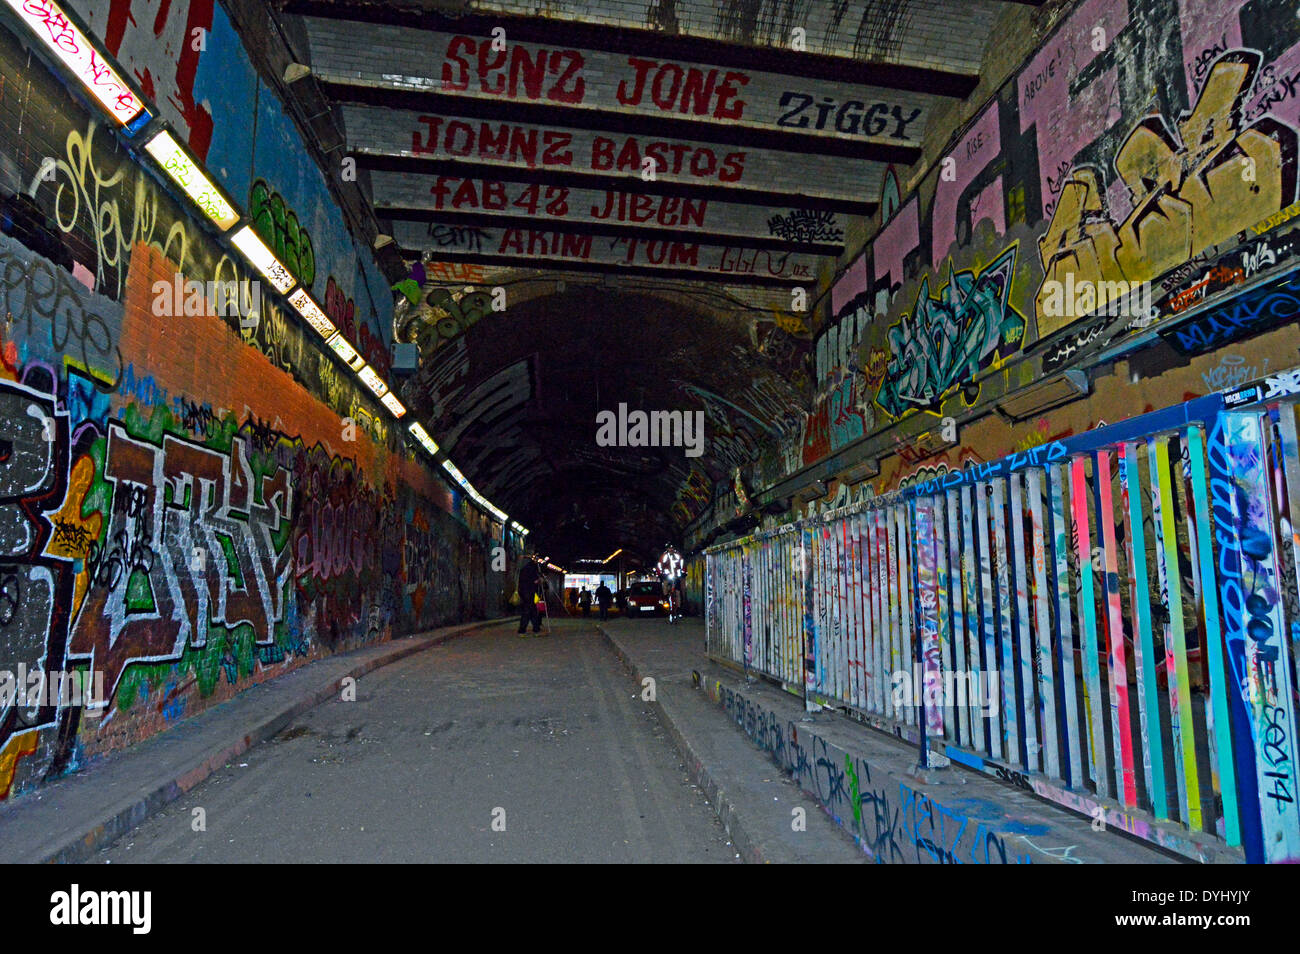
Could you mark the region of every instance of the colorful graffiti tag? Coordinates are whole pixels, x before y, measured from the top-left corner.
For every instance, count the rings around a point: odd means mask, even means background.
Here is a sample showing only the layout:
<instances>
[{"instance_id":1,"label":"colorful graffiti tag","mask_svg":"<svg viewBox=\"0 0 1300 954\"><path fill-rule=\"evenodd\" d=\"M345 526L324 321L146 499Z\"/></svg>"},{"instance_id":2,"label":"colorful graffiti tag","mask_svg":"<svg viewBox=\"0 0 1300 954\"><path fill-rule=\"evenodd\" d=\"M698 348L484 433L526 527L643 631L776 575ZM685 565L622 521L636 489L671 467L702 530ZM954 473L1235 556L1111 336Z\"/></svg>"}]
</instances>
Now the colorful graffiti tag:
<instances>
[{"instance_id":1,"label":"colorful graffiti tag","mask_svg":"<svg viewBox=\"0 0 1300 954\"><path fill-rule=\"evenodd\" d=\"M1261 116L1246 124L1241 105L1250 98L1260 74L1261 55L1247 50L1223 53L1210 69L1194 107L1173 125L1158 115L1145 118L1134 127L1113 158L1114 167L1127 193L1128 215L1116 221L1107 203L1108 188L1100 171L1086 166L1071 169L1044 234L1037 241L1045 279L1037 294L1038 334L1044 337L1080 315L1062 315L1044 307L1051 282L1092 283L1097 290L1097 308L1107 305L1113 288L1150 281L1187 262L1193 256L1278 212L1296 199L1297 133L1271 116Z\"/></svg>"},{"instance_id":2,"label":"colorful graffiti tag","mask_svg":"<svg viewBox=\"0 0 1300 954\"><path fill-rule=\"evenodd\" d=\"M950 264L948 282L931 297L928 276L923 280L912 315L904 315L888 331L891 355L876 401L888 414L897 417L914 408L934 408L951 390L973 379L978 372L1019 349L1025 334L1025 320L1009 303L1016 251L1013 245L982 271L954 272Z\"/></svg>"}]
</instances>

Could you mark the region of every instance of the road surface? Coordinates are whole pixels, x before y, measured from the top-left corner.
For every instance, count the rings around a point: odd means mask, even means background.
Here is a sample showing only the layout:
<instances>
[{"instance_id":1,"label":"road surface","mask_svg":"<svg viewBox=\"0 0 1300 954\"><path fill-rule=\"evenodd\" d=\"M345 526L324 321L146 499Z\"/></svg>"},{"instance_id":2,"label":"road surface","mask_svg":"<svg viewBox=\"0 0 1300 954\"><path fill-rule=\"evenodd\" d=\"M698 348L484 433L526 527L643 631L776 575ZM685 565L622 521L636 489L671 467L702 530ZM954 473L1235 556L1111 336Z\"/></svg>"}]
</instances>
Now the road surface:
<instances>
[{"instance_id":1,"label":"road surface","mask_svg":"<svg viewBox=\"0 0 1300 954\"><path fill-rule=\"evenodd\" d=\"M655 713L640 699L640 690L589 621L563 620L550 637L519 639L512 623L485 629L372 672L357 682L355 701L335 700L305 714L273 740L257 746L96 856L103 863L156 862L696 862L735 863L737 855L701 792L691 784Z\"/></svg>"}]
</instances>

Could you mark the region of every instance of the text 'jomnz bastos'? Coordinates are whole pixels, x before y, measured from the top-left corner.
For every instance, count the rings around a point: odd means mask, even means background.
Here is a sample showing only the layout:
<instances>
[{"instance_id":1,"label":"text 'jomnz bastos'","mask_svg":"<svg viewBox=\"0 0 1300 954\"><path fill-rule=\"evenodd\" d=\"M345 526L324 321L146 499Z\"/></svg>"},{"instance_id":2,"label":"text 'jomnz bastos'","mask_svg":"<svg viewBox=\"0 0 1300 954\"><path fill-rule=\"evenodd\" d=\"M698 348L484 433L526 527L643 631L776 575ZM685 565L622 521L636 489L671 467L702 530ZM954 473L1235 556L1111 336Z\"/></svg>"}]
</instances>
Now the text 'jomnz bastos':
<instances>
[{"instance_id":1,"label":"text 'jomnz bastos'","mask_svg":"<svg viewBox=\"0 0 1300 954\"><path fill-rule=\"evenodd\" d=\"M598 412L596 442L600 447L684 447L685 457L699 457L703 454L704 434L704 411L645 411L637 409L629 412L626 403L619 403L617 411L605 410Z\"/></svg>"}]
</instances>

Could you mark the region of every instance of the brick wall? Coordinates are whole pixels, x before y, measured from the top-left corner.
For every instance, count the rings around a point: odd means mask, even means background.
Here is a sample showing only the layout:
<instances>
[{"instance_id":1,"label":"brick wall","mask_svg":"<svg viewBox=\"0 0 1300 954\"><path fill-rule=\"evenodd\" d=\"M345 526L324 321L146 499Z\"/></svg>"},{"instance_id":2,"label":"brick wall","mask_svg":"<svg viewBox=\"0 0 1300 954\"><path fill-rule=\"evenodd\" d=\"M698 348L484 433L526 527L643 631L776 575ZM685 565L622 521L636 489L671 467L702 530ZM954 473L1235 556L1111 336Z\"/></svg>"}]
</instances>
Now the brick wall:
<instances>
[{"instance_id":1,"label":"brick wall","mask_svg":"<svg viewBox=\"0 0 1300 954\"><path fill-rule=\"evenodd\" d=\"M888 170L880 188L882 212L867 222L848 220L849 255L823 273L819 319L817 396L794 446L770 446L752 473L753 487L765 488L801 467L824 462L829 476L863 458L907 457L884 465L890 472L944 463L912 447L945 416L964 428L950 458L990 460L1034 435L997 417L975 428L1003 398L1071 368L1088 370L1093 394L1077 408L1047 411L1043 426L1057 431L1169 404L1209 389L1218 365L1265 370L1248 338L1268 332L1268 322L1234 320L1243 286L1286 277L1300 248L1297 146L1300 141L1300 26L1292 4L1267 0L1081 0L1005 12L984 60L980 87L969 99L931 117L920 163ZM1271 355L1272 368L1296 363L1300 357L1289 344ZM1114 354L1135 348L1128 373L1118 373ZM1128 399L1137 377L1153 383L1140 402ZM1126 302L1124 288L1146 296Z\"/></svg>"},{"instance_id":2,"label":"brick wall","mask_svg":"<svg viewBox=\"0 0 1300 954\"><path fill-rule=\"evenodd\" d=\"M101 706L0 704L0 793L19 793L112 749L138 741L268 678L334 652L498 610L503 577L487 568L495 529L407 447L399 425L265 288L260 310L250 297L227 315L218 314L219 298L205 288L200 307L189 309L173 283L252 280L235 255L190 215L6 30L0 27L0 171L5 212L0 258L0 442L13 449L0 464L0 671L69 670L102 675L107 697Z\"/></svg>"}]
</instances>

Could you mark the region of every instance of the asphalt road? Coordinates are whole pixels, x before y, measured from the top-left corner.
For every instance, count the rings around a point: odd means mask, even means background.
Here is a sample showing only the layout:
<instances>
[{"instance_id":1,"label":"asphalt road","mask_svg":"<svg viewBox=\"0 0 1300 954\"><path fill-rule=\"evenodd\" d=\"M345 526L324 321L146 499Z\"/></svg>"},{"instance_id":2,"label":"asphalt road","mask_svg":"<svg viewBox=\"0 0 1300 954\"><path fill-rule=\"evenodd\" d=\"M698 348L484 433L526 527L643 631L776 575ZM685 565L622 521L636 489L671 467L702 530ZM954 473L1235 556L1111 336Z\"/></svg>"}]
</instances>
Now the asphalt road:
<instances>
[{"instance_id":1,"label":"asphalt road","mask_svg":"<svg viewBox=\"0 0 1300 954\"><path fill-rule=\"evenodd\" d=\"M519 639L512 624L479 631L373 672L357 682L355 702L336 700L311 711L273 740L256 747L96 856L97 862L527 862L738 862L736 854L702 794L693 786L657 718L640 699L639 689L590 624L557 621L552 637Z\"/></svg>"}]
</instances>

